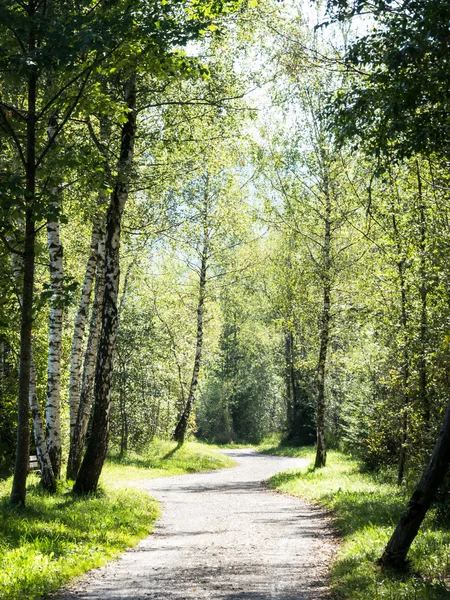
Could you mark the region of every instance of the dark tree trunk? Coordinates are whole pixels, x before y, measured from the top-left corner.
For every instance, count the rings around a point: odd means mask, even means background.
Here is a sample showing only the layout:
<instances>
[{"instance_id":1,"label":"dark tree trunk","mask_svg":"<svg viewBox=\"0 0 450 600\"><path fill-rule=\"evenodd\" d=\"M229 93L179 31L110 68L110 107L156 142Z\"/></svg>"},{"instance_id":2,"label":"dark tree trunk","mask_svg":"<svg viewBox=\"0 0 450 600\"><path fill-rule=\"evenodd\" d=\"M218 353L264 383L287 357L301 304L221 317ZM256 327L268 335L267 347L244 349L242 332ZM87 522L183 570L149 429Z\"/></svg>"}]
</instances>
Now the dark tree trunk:
<instances>
[{"instance_id":1,"label":"dark tree trunk","mask_svg":"<svg viewBox=\"0 0 450 600\"><path fill-rule=\"evenodd\" d=\"M447 473L450 462L450 402L446 410L443 424L430 460L409 502L407 507L385 549L380 561L382 565L393 568L404 568L409 549L435 496L437 489Z\"/></svg>"},{"instance_id":2,"label":"dark tree trunk","mask_svg":"<svg viewBox=\"0 0 450 600\"><path fill-rule=\"evenodd\" d=\"M407 300L404 259L400 259L397 264L400 286L401 312L401 323L405 338L403 345L403 362L402 366L403 388L403 405L401 415L400 448L397 478L398 486L402 483L406 466L407 455L408 423L409 391L410 363L408 348L406 342L408 325ZM398 257L401 255L400 237L395 216L393 214L393 226L396 239Z\"/></svg>"},{"instance_id":3,"label":"dark tree trunk","mask_svg":"<svg viewBox=\"0 0 450 600\"><path fill-rule=\"evenodd\" d=\"M126 392L125 385L126 381L125 364L123 364L122 367L120 387L119 396L119 406L121 418L121 431L120 452L120 456L123 457L126 453L128 449L128 421L125 400Z\"/></svg>"},{"instance_id":4,"label":"dark tree trunk","mask_svg":"<svg viewBox=\"0 0 450 600\"><path fill-rule=\"evenodd\" d=\"M198 378L200 370L202 354L204 305L205 299L206 278L208 263L208 237L206 223L204 225L204 238L201 263L199 285L199 291L197 311L197 323L196 348L193 372L187 401L182 414L178 422L174 432L173 439L179 443L183 443L186 435L189 419L192 409L198 384Z\"/></svg>"},{"instance_id":5,"label":"dark tree trunk","mask_svg":"<svg viewBox=\"0 0 450 600\"><path fill-rule=\"evenodd\" d=\"M97 359L95 380L94 409L92 423L92 431L84 458L73 489L75 494L85 494L95 492L107 452L109 436L111 393L112 372L117 333L118 317L118 310L117 306L120 274L119 259L121 223L123 211L129 194L129 182L136 130L136 118L135 114L136 94L135 78L131 77L125 84L125 98L128 109L127 118L122 130L118 180L112 195L107 215L106 242L105 287L102 314L102 328Z\"/></svg>"},{"instance_id":6,"label":"dark tree trunk","mask_svg":"<svg viewBox=\"0 0 450 600\"><path fill-rule=\"evenodd\" d=\"M331 314L330 312L331 308L331 199L328 192L326 198L325 224L324 237L324 262L322 278L323 286L323 299L320 337L319 358L317 372L316 427L317 429L317 447L315 461L315 468L319 468L326 465L326 454L327 456L325 429L325 377Z\"/></svg>"},{"instance_id":7,"label":"dark tree trunk","mask_svg":"<svg viewBox=\"0 0 450 600\"><path fill-rule=\"evenodd\" d=\"M285 345L285 376L286 398L286 412L288 431L288 438L290 439L293 433L292 429L294 424L295 418L294 419L295 411L294 406L295 402L292 376L293 368L293 358L292 354L293 336L291 331L286 331L284 337Z\"/></svg>"},{"instance_id":8,"label":"dark tree trunk","mask_svg":"<svg viewBox=\"0 0 450 600\"><path fill-rule=\"evenodd\" d=\"M23 263L23 282L20 339L19 370L17 443L14 476L10 500L11 504L18 505L25 505L27 471L28 473L30 432L29 419L30 415L29 406L29 397L32 333L34 284L35 268L35 240L36 232L33 205L35 201L36 183L36 112L37 78L36 73L33 69L28 80L28 99L26 141L26 196L25 233ZM32 25L29 37L29 49L32 54L36 46L34 31ZM34 5L30 3L30 18L35 12Z\"/></svg>"},{"instance_id":9,"label":"dark tree trunk","mask_svg":"<svg viewBox=\"0 0 450 600\"><path fill-rule=\"evenodd\" d=\"M429 429L430 416L430 405L427 387L427 362L426 357L428 337L427 298L427 279L426 272L427 250L427 240L426 231L427 227L424 200L422 190L422 181L418 161L416 161L417 172L420 219L420 288L421 306L420 329L420 347L419 370L419 391L424 417L424 423L427 430Z\"/></svg>"}]
</instances>

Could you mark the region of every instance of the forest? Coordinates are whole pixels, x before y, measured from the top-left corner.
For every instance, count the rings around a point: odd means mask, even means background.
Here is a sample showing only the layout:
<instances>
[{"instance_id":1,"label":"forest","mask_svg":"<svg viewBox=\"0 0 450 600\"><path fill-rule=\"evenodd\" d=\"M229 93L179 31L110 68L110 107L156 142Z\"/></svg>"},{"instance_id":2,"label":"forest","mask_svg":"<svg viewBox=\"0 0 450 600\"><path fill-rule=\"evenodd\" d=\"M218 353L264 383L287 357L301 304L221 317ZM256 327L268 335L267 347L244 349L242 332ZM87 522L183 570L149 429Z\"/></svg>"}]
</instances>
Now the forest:
<instances>
[{"instance_id":1,"label":"forest","mask_svg":"<svg viewBox=\"0 0 450 600\"><path fill-rule=\"evenodd\" d=\"M349 522L363 511L367 550L344 546L331 574L334 598L450 598L450 195L449 2L445 0L281 0L0 0L0 513L0 548L5 550L33 537L19 528L30 517L38 529L40 511L58 511L58 497L102 513L100 498L112 494L111 507L126 504L142 524L157 518L154 504L143 517L142 497L110 490L115 468L162 468L167 456L172 475L231 465L208 463L215 447L254 447L270 454L308 457L311 465L298 481L280 473L268 485L326 506L337 516L337 529L344 540L355 534ZM51 578L50 588L0 578L0 599L39 598L80 572ZM59 551L50 543L38 552L42 574ZM351 464L351 475L366 488L357 492L339 469ZM364 564L364 580L348 579L355 563ZM137 527L120 551L147 535ZM30 456L37 455L39 471L30 474ZM5 573L15 559L0 558Z\"/></svg>"}]
</instances>

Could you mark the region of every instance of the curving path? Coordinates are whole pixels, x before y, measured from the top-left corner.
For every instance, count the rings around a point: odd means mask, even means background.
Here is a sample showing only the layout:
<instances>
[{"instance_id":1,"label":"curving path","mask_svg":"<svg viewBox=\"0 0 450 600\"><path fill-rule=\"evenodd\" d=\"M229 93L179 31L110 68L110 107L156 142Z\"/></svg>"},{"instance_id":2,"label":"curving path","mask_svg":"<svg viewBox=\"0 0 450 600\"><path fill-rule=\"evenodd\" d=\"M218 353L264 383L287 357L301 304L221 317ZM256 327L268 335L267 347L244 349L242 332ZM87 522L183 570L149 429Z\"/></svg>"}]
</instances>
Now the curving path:
<instances>
[{"instance_id":1,"label":"curving path","mask_svg":"<svg viewBox=\"0 0 450 600\"><path fill-rule=\"evenodd\" d=\"M238 467L217 471L138 482L140 486L163 503L163 513L153 533L135 548L126 552L119 560L92 572L73 587L57 596L57 600L192 600L300 600L326 598L327 569L335 544L332 529L323 511L298 499L267 490L262 482L277 472L302 467L306 460L264 455L246 449L226 451L238 463Z\"/></svg>"}]
</instances>

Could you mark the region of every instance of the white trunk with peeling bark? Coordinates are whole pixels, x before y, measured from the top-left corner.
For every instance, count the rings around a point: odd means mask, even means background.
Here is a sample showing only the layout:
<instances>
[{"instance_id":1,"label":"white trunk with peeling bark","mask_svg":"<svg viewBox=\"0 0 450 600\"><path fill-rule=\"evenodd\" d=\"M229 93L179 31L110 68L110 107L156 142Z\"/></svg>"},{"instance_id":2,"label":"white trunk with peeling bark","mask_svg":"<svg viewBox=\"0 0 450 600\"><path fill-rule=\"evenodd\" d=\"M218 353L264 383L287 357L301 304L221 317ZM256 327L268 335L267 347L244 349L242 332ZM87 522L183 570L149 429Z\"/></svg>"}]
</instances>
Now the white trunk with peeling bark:
<instances>
[{"instance_id":1,"label":"white trunk with peeling bark","mask_svg":"<svg viewBox=\"0 0 450 600\"><path fill-rule=\"evenodd\" d=\"M82 383L76 422L71 438L67 472L68 479L75 479L78 473L82 458L92 403L96 360L99 341L101 320L101 313L103 301L105 281L105 231L101 231L98 241L96 279L94 301L91 316L89 336L85 354Z\"/></svg>"},{"instance_id":2,"label":"white trunk with peeling bark","mask_svg":"<svg viewBox=\"0 0 450 600\"><path fill-rule=\"evenodd\" d=\"M46 413L47 445L55 477L60 477L61 465L61 429L60 425L61 383L62 328L63 322L63 281L64 277L63 260L63 249L60 237L60 229L59 222L55 221L47 223L47 232L50 263L50 278L52 291L49 324L49 345ZM58 194L58 190L54 190L54 195ZM53 203L57 206L57 200Z\"/></svg>"},{"instance_id":3,"label":"white trunk with peeling bark","mask_svg":"<svg viewBox=\"0 0 450 600\"><path fill-rule=\"evenodd\" d=\"M44 489L52 492L56 492L56 480L49 454L46 440L44 424L42 416L41 409L37 395L36 382L36 374L33 351L31 355L30 374L30 383L29 400L31 413L33 424L34 437L37 455L41 470L41 482Z\"/></svg>"},{"instance_id":4,"label":"white trunk with peeling bark","mask_svg":"<svg viewBox=\"0 0 450 600\"><path fill-rule=\"evenodd\" d=\"M78 414L80 398L83 346L84 336L88 319L89 307L95 274L98 254L98 249L100 233L99 219L96 219L93 226L90 248L90 252L86 267L85 276L82 288L81 295L75 322L72 346L70 370L69 396L70 418L70 441L72 442Z\"/></svg>"}]
</instances>

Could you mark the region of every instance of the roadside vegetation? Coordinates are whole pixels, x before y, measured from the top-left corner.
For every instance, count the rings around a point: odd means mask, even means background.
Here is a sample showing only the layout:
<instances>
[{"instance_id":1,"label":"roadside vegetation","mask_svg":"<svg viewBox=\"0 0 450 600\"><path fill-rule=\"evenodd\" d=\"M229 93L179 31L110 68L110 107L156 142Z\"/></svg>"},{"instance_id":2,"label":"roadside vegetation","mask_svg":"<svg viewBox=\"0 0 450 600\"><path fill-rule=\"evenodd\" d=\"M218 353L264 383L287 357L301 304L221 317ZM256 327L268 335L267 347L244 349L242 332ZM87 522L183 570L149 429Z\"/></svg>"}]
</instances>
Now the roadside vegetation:
<instances>
[{"instance_id":1,"label":"roadside vegetation","mask_svg":"<svg viewBox=\"0 0 450 600\"><path fill-rule=\"evenodd\" d=\"M393 600L430 600L450 598L450 529L436 508L430 510L409 554L409 570L404 573L381 569L376 562L380 557L396 523L400 517L411 491L405 486L399 487L395 485L395 475L387 470L377 473L363 472L358 461L338 451L329 451L326 467L314 470L313 465L316 450L312 447L295 447L271 444L270 440L260 445L259 450L266 453L310 459L310 465L302 470L280 473L269 479L269 486L281 492L300 497L331 510L336 528L342 536L342 543L331 571L331 586L335 597L356 600L388 599Z\"/></svg>"},{"instance_id":2,"label":"roadside vegetation","mask_svg":"<svg viewBox=\"0 0 450 600\"><path fill-rule=\"evenodd\" d=\"M113 456L109 458L97 493L82 499L73 495L69 483L60 480L56 494L52 495L42 490L37 473L28 477L27 506L18 508L9 503L10 478L0 482L0 600L33 600L58 589L62 585L90 569L104 564L149 534L159 513L158 503L145 493L123 484L132 480L168 476L233 466L233 461L201 443L186 443L180 449L175 442L158 441L151 444L143 455L131 453L121 459Z\"/></svg>"}]
</instances>

